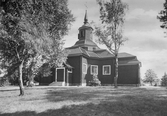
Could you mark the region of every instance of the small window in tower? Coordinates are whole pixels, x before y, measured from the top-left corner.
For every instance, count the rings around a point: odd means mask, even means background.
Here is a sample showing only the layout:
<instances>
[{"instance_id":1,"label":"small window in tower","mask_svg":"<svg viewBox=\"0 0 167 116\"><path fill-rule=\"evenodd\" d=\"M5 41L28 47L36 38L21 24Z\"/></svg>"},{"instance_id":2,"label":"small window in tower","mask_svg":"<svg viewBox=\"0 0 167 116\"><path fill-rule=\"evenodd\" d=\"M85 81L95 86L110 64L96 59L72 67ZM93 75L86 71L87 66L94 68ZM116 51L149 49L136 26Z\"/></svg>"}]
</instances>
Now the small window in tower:
<instances>
[{"instance_id":1,"label":"small window in tower","mask_svg":"<svg viewBox=\"0 0 167 116\"><path fill-rule=\"evenodd\" d=\"M84 37L84 33L85 34L83 29L81 32L81 37Z\"/></svg>"}]
</instances>

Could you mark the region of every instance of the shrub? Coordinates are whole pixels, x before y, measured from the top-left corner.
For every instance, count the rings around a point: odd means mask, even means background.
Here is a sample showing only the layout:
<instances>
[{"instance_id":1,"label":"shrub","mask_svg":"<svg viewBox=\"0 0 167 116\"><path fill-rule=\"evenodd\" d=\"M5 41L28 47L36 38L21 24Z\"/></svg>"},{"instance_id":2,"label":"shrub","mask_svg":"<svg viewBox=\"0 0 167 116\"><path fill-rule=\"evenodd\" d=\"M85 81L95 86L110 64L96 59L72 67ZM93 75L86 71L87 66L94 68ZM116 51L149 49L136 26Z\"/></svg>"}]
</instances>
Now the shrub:
<instances>
[{"instance_id":1,"label":"shrub","mask_svg":"<svg viewBox=\"0 0 167 116\"><path fill-rule=\"evenodd\" d=\"M161 85L163 86L167 86L167 74L165 73L163 77L161 79Z\"/></svg>"},{"instance_id":2,"label":"shrub","mask_svg":"<svg viewBox=\"0 0 167 116\"><path fill-rule=\"evenodd\" d=\"M101 82L99 81L98 76L94 74L92 77L92 79L93 80L89 81L88 85L91 86L101 86Z\"/></svg>"},{"instance_id":3,"label":"shrub","mask_svg":"<svg viewBox=\"0 0 167 116\"><path fill-rule=\"evenodd\" d=\"M0 87L7 85L9 85L9 83L6 77L4 76L2 77L0 77Z\"/></svg>"}]
</instances>

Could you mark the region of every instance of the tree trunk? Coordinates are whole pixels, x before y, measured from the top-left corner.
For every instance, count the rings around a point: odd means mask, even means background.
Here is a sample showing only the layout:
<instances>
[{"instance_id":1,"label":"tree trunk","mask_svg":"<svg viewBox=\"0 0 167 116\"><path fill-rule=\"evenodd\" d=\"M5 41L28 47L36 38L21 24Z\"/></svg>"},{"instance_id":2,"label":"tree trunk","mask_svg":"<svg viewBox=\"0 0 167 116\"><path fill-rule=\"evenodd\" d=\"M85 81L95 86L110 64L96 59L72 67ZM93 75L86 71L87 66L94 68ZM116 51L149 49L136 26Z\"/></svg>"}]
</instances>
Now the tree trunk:
<instances>
[{"instance_id":1,"label":"tree trunk","mask_svg":"<svg viewBox=\"0 0 167 116\"><path fill-rule=\"evenodd\" d=\"M22 77L22 71L24 60L23 60L20 65L19 68L19 81L20 95L18 96L23 96L24 94L23 80Z\"/></svg>"},{"instance_id":2,"label":"tree trunk","mask_svg":"<svg viewBox=\"0 0 167 116\"><path fill-rule=\"evenodd\" d=\"M114 83L114 87L117 88L118 88L117 84L118 74L118 54L115 54L115 72Z\"/></svg>"}]
</instances>

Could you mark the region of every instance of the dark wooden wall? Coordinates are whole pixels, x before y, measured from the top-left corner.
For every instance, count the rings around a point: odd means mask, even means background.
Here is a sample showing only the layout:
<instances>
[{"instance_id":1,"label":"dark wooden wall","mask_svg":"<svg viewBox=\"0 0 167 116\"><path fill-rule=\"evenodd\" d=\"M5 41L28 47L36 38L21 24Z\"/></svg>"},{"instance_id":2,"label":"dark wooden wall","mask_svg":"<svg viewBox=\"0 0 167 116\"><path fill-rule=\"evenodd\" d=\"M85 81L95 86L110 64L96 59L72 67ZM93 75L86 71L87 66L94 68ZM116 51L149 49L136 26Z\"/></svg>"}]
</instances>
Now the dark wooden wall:
<instances>
[{"instance_id":1,"label":"dark wooden wall","mask_svg":"<svg viewBox=\"0 0 167 116\"><path fill-rule=\"evenodd\" d=\"M90 72L91 68L91 65L98 65L98 70L99 70L99 60L97 59L88 59L84 57L82 57L82 65L83 63L87 64L87 74L83 74L82 72L82 81L83 83L87 83L92 79L91 70ZM99 71L98 71L98 72L99 72Z\"/></svg>"},{"instance_id":2,"label":"dark wooden wall","mask_svg":"<svg viewBox=\"0 0 167 116\"><path fill-rule=\"evenodd\" d=\"M113 59L109 58L111 59L104 59L100 60L99 69L99 73L100 71L99 75L99 79L101 82L101 84L112 84L113 83L114 73L114 68ZM103 71L102 73L103 69L103 65L110 65L111 67L111 74L109 75L103 75Z\"/></svg>"},{"instance_id":3,"label":"dark wooden wall","mask_svg":"<svg viewBox=\"0 0 167 116\"><path fill-rule=\"evenodd\" d=\"M114 82L115 71L114 60L113 58L98 59L96 58L89 58L82 56L70 56L72 57L68 57L67 61L73 68L73 72L72 72L70 81L72 84L73 85L79 85L88 83L92 78L91 71L90 72L91 65L98 65L98 77L102 84L113 84ZM119 65L119 71L118 84L139 84L140 77L138 76L140 75L139 68L139 64L134 65L133 63L133 65ZM111 75L103 75L102 72L103 65L111 65ZM84 75L82 67L83 63L87 64L87 73L85 74ZM119 59L119 61L125 61L125 64L130 60L133 60L133 58L127 58L123 59Z\"/></svg>"},{"instance_id":4,"label":"dark wooden wall","mask_svg":"<svg viewBox=\"0 0 167 116\"><path fill-rule=\"evenodd\" d=\"M139 84L140 83L139 80L140 76L139 78L139 65L137 64L135 65L127 65L119 66L119 71L118 84Z\"/></svg>"},{"instance_id":5,"label":"dark wooden wall","mask_svg":"<svg viewBox=\"0 0 167 116\"><path fill-rule=\"evenodd\" d=\"M79 56L75 56L77 57L68 57L67 61L73 68L72 76L71 80L74 86L76 84L77 85L81 83L81 75L79 74L83 73L81 71L80 65L81 67L80 61L81 63L80 59L81 61L81 57Z\"/></svg>"},{"instance_id":6,"label":"dark wooden wall","mask_svg":"<svg viewBox=\"0 0 167 116\"><path fill-rule=\"evenodd\" d=\"M98 65L98 77L102 84L109 84L113 83L114 72L114 68L113 61L110 57L110 59L90 59L83 57L82 58L82 63L88 64L87 65L87 74L83 74L82 72L82 81L83 83L87 83L92 79L91 70L90 72L91 68L91 65ZM103 65L111 65L111 75L103 75L102 72Z\"/></svg>"}]
</instances>

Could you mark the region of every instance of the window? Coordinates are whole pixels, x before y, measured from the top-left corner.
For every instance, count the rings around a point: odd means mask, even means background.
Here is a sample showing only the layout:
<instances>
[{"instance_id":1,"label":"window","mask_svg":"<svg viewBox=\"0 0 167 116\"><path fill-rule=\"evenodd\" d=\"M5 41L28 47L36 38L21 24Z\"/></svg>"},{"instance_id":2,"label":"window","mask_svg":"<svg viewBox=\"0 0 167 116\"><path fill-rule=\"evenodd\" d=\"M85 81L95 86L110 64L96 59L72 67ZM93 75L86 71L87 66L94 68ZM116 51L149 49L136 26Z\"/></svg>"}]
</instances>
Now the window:
<instances>
[{"instance_id":1,"label":"window","mask_svg":"<svg viewBox=\"0 0 167 116\"><path fill-rule=\"evenodd\" d=\"M68 73L72 73L72 69L68 69Z\"/></svg>"},{"instance_id":2,"label":"window","mask_svg":"<svg viewBox=\"0 0 167 116\"><path fill-rule=\"evenodd\" d=\"M109 65L103 65L103 75L110 75L111 73L111 66Z\"/></svg>"},{"instance_id":3,"label":"window","mask_svg":"<svg viewBox=\"0 0 167 116\"><path fill-rule=\"evenodd\" d=\"M98 75L98 66L96 65L91 65L91 74L93 75L94 74Z\"/></svg>"},{"instance_id":4,"label":"window","mask_svg":"<svg viewBox=\"0 0 167 116\"><path fill-rule=\"evenodd\" d=\"M83 69L82 67L83 73L83 74L87 74L87 64L83 63Z\"/></svg>"},{"instance_id":5,"label":"window","mask_svg":"<svg viewBox=\"0 0 167 116\"><path fill-rule=\"evenodd\" d=\"M81 37L84 37L85 33L85 31L83 30L81 30Z\"/></svg>"}]
</instances>

